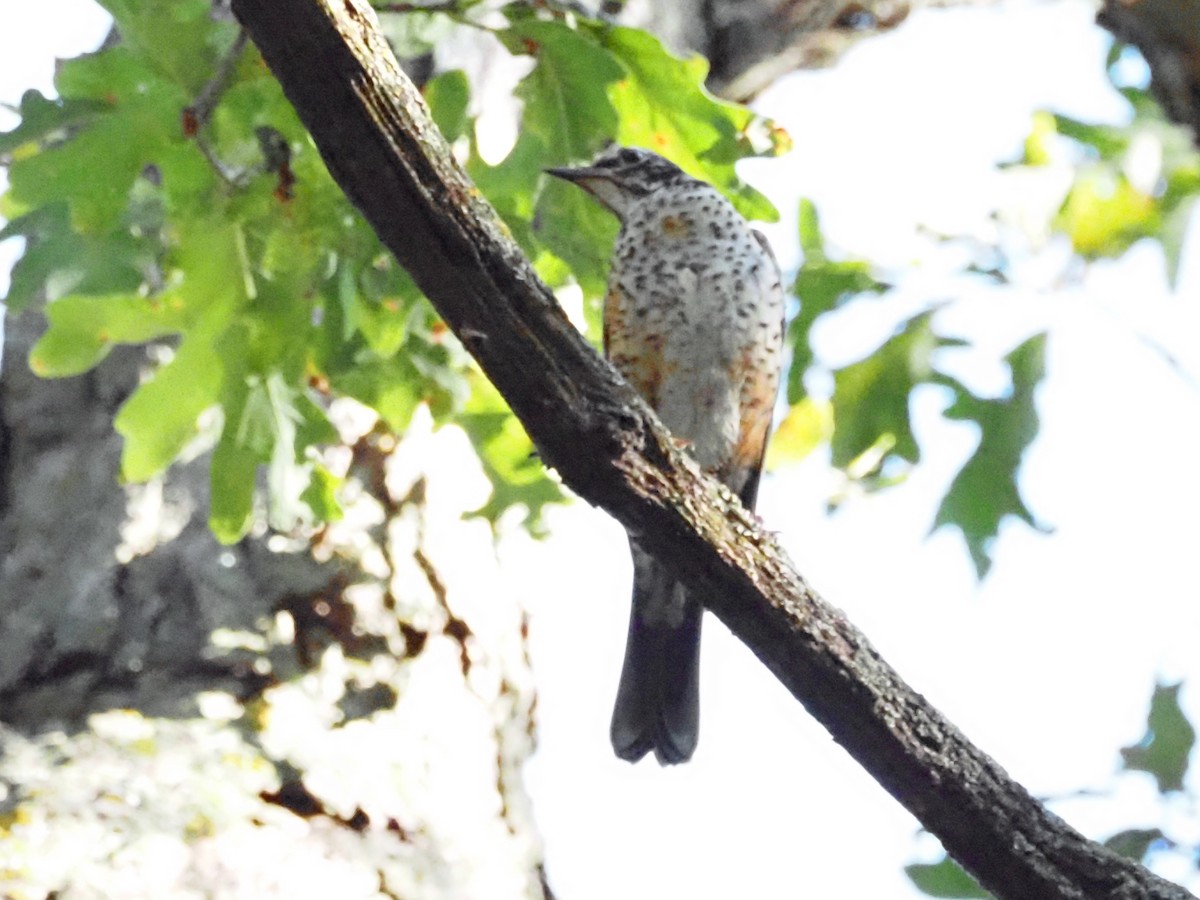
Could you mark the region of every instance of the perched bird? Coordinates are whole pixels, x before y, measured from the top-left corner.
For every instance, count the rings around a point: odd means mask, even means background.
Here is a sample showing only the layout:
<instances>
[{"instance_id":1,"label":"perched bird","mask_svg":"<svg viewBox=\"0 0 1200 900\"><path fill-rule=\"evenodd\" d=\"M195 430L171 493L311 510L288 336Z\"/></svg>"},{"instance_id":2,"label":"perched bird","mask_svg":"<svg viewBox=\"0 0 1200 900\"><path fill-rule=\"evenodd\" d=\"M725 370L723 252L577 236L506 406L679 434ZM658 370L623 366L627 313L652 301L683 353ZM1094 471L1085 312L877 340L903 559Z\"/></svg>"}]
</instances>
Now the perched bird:
<instances>
[{"instance_id":1,"label":"perched bird","mask_svg":"<svg viewBox=\"0 0 1200 900\"><path fill-rule=\"evenodd\" d=\"M622 226L613 251L603 314L605 354L705 470L715 475L750 508L754 506L779 381L783 336L784 302L779 267L767 243L715 188L688 175L670 161L644 149L611 147L587 167L548 169L548 173L581 186L618 217ZM611 741L618 757L635 762L652 750L662 765L688 761L697 745L699 720L699 648L703 599L687 590L631 538L634 573L632 608L624 664L611 725Z\"/></svg>"}]
</instances>

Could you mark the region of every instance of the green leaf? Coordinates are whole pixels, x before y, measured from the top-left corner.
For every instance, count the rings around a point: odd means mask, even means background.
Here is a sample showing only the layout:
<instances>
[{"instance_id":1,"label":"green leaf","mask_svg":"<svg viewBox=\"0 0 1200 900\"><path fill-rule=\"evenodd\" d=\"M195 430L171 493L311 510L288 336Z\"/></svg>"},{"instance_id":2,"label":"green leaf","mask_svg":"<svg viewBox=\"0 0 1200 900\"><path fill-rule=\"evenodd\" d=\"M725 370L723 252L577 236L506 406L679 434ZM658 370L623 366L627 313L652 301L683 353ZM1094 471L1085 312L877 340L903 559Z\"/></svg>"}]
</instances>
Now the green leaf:
<instances>
[{"instance_id":1,"label":"green leaf","mask_svg":"<svg viewBox=\"0 0 1200 900\"><path fill-rule=\"evenodd\" d=\"M144 482L165 470L197 435L197 423L201 414L218 403L225 370L223 359L217 348L200 336L183 341L170 362L160 368L127 399L116 416L114 426L124 439L121 462L122 477L129 482Z\"/></svg>"},{"instance_id":2,"label":"green leaf","mask_svg":"<svg viewBox=\"0 0 1200 900\"><path fill-rule=\"evenodd\" d=\"M248 443L268 458L269 522L276 530L286 531L304 523L312 509L303 502L302 494L311 484L311 467L302 461L304 448L300 433L304 427L317 428L324 423L324 415L278 371L272 371L264 378L252 377L243 424L247 426L246 435ZM301 482L306 488L299 489Z\"/></svg>"},{"instance_id":3,"label":"green leaf","mask_svg":"<svg viewBox=\"0 0 1200 900\"><path fill-rule=\"evenodd\" d=\"M952 482L939 508L932 530L949 525L962 531L979 578L985 577L991 565L990 549L1004 517L1013 515L1044 531L1022 500L1017 484L1017 474L1023 454L1038 432L1038 417L1034 401L1034 393L1044 374L1045 333L1040 333L1024 341L1004 359L1011 371L1012 388L1007 396L1000 398L979 398L954 379L939 374L937 380L955 392L955 399L945 413L947 419L976 422L980 430L979 445Z\"/></svg>"},{"instance_id":4,"label":"green leaf","mask_svg":"<svg viewBox=\"0 0 1200 900\"><path fill-rule=\"evenodd\" d=\"M1159 216L1154 199L1135 188L1124 175L1105 166L1096 166L1080 172L1055 220L1055 226L1069 236L1076 251L1087 258L1117 256L1140 238L1155 234L1159 226Z\"/></svg>"},{"instance_id":5,"label":"green leaf","mask_svg":"<svg viewBox=\"0 0 1200 900\"><path fill-rule=\"evenodd\" d=\"M340 520L343 516L343 510L337 498L337 493L343 481L335 476L322 465L312 465L310 483L300 496L301 501L309 507L315 520L321 522L331 522Z\"/></svg>"},{"instance_id":6,"label":"green leaf","mask_svg":"<svg viewBox=\"0 0 1200 900\"><path fill-rule=\"evenodd\" d=\"M422 389L418 373L408 360L402 356L386 361L363 356L358 364L343 371L330 372L331 385L338 390L372 408L380 415L390 430L402 434L407 428L415 411L422 401Z\"/></svg>"},{"instance_id":7,"label":"green leaf","mask_svg":"<svg viewBox=\"0 0 1200 900\"><path fill-rule=\"evenodd\" d=\"M470 88L466 74L459 69L442 73L429 81L423 88L423 94L434 120L448 142L453 142L465 134L469 122L468 109Z\"/></svg>"},{"instance_id":8,"label":"green leaf","mask_svg":"<svg viewBox=\"0 0 1200 900\"><path fill-rule=\"evenodd\" d=\"M73 227L82 233L103 234L118 227L127 206L132 185L148 159L144 149L145 145L137 134L129 134L129 124L120 117L111 115L99 120L70 141L13 163L9 171L12 198L20 203L34 208L61 200L69 203Z\"/></svg>"},{"instance_id":9,"label":"green leaf","mask_svg":"<svg viewBox=\"0 0 1200 900\"><path fill-rule=\"evenodd\" d=\"M423 392L423 399L429 407L435 422L441 423L464 408L471 394L471 389L467 374L470 358L440 321L433 332L414 331L412 338L406 345L407 358L421 377L419 383Z\"/></svg>"},{"instance_id":10,"label":"green leaf","mask_svg":"<svg viewBox=\"0 0 1200 900\"><path fill-rule=\"evenodd\" d=\"M253 500L256 470L261 459L253 450L237 443L228 424L213 454L210 473L211 492L209 525L218 540L226 544L235 543L245 535L253 521Z\"/></svg>"},{"instance_id":11,"label":"green leaf","mask_svg":"<svg viewBox=\"0 0 1200 900\"><path fill-rule=\"evenodd\" d=\"M527 19L516 22L500 36L511 52L533 55L538 65L517 87L515 94L524 102L521 140L507 163L522 170L525 178L513 188L531 195L540 181L544 184L526 221L534 228L538 243L569 264L585 292L594 295L603 291L607 256L617 229L616 221L583 192L562 182L541 179L540 168L592 157L617 131L617 115L609 98L608 86L623 76L624 70L608 52L588 36L559 22Z\"/></svg>"},{"instance_id":12,"label":"green leaf","mask_svg":"<svg viewBox=\"0 0 1200 900\"><path fill-rule=\"evenodd\" d=\"M244 316L252 285L245 276L245 244L237 225L208 214L205 218L182 220L175 229L176 244L166 261L175 289L155 301L169 307L183 336L174 358L131 396L117 416L116 427L126 440L122 458L123 477L136 481L151 477L167 467L196 435L200 414L218 402L224 407L225 425L213 464L213 528L223 540L236 540L253 491L253 468L233 438L245 407L247 366L254 333ZM233 485L238 474L250 471L250 480L244 487Z\"/></svg>"},{"instance_id":13,"label":"green leaf","mask_svg":"<svg viewBox=\"0 0 1200 900\"><path fill-rule=\"evenodd\" d=\"M484 518L494 526L506 511L514 507L523 507L527 512L525 527L536 537L544 536L540 515L547 504L564 502L565 498L560 487L549 478L520 422L512 414L497 391L481 374L472 373L473 392L466 410L458 420L474 445L493 489L489 502L469 516Z\"/></svg>"},{"instance_id":14,"label":"green leaf","mask_svg":"<svg viewBox=\"0 0 1200 900\"><path fill-rule=\"evenodd\" d=\"M787 341L793 353L787 383L787 399L790 404L798 404L808 396L804 378L815 358L811 345L811 331L818 318L856 296L865 293L882 294L890 286L872 277L870 263L858 260L834 261L827 258L817 210L811 201L801 198L799 209L799 240L804 253L804 260L793 285L793 294L800 300L800 310L788 326Z\"/></svg>"},{"instance_id":15,"label":"green leaf","mask_svg":"<svg viewBox=\"0 0 1200 900\"><path fill-rule=\"evenodd\" d=\"M770 472L782 465L801 461L831 438L833 430L833 417L831 405L827 402L816 401L810 396L791 406L772 435L766 456L765 467Z\"/></svg>"},{"instance_id":16,"label":"green leaf","mask_svg":"<svg viewBox=\"0 0 1200 900\"><path fill-rule=\"evenodd\" d=\"M604 48L561 22L528 19L515 23L498 35L511 53L532 55L538 64L518 85L515 94L525 104L521 128L537 137L548 154L548 161L553 164L591 157L617 129L617 114L609 99L607 87L622 77L625 71Z\"/></svg>"},{"instance_id":17,"label":"green leaf","mask_svg":"<svg viewBox=\"0 0 1200 900\"><path fill-rule=\"evenodd\" d=\"M0 132L0 156L12 153L24 145L64 136L67 129L81 127L91 122L98 116L109 110L109 104L97 100L56 98L48 99L37 90L28 90L23 95L17 110L22 120L12 131Z\"/></svg>"},{"instance_id":18,"label":"green leaf","mask_svg":"<svg viewBox=\"0 0 1200 900\"><path fill-rule=\"evenodd\" d=\"M569 264L572 273L587 296L601 297L604 293L609 265L608 258L619 228L617 220L585 192L574 186L558 180L546 185L538 200L535 218L535 232L538 238L555 256Z\"/></svg>"},{"instance_id":19,"label":"green leaf","mask_svg":"<svg viewBox=\"0 0 1200 900\"><path fill-rule=\"evenodd\" d=\"M764 195L741 181L734 170L736 161L755 154L750 134L756 129L766 132L772 127L745 107L713 98L703 87L709 64L698 55L684 61L668 52L657 38L645 31L624 27L596 26L601 43L627 72L608 92L620 120L616 136L620 143L645 147L666 156L690 174L712 184L728 196L741 213L749 219L776 221L779 213Z\"/></svg>"},{"instance_id":20,"label":"green leaf","mask_svg":"<svg viewBox=\"0 0 1200 900\"><path fill-rule=\"evenodd\" d=\"M1091 148L1103 159L1116 159L1128 149L1130 139L1128 128L1115 126L1090 124L1062 114L1052 114L1055 132Z\"/></svg>"},{"instance_id":21,"label":"green leaf","mask_svg":"<svg viewBox=\"0 0 1200 900\"><path fill-rule=\"evenodd\" d=\"M1029 166L1044 166L1050 164L1055 158L1055 140L1060 136L1056 126L1054 114L1044 111L1035 111L1030 133L1025 139L1023 156L1021 162Z\"/></svg>"},{"instance_id":22,"label":"green leaf","mask_svg":"<svg viewBox=\"0 0 1200 900\"><path fill-rule=\"evenodd\" d=\"M798 228L800 245L806 261L814 261L825 258L824 238L820 228L819 215L815 205L809 198L803 197L799 200L798 221Z\"/></svg>"},{"instance_id":23,"label":"green leaf","mask_svg":"<svg viewBox=\"0 0 1200 900\"><path fill-rule=\"evenodd\" d=\"M219 24L213 19L211 0L98 0L114 18L124 43L153 66L159 74L193 92L198 92L211 75L217 54L214 44L218 34L225 38L224 44L230 43L237 29L231 24Z\"/></svg>"},{"instance_id":24,"label":"green leaf","mask_svg":"<svg viewBox=\"0 0 1200 900\"><path fill-rule=\"evenodd\" d=\"M1124 857L1137 861L1142 861L1148 853L1152 845L1157 843L1170 844L1162 830L1157 828L1145 829L1134 828L1121 831L1104 841L1105 846Z\"/></svg>"},{"instance_id":25,"label":"green leaf","mask_svg":"<svg viewBox=\"0 0 1200 900\"><path fill-rule=\"evenodd\" d=\"M834 373L834 430L831 443L833 465L845 470L862 455L885 439L891 444L884 456L895 456L912 463L918 462L920 454L909 420L909 395L917 385L928 380L932 372L932 355L935 349L948 343L933 333L931 322L933 311L921 314L903 323L895 335L869 356Z\"/></svg>"},{"instance_id":26,"label":"green leaf","mask_svg":"<svg viewBox=\"0 0 1200 900\"><path fill-rule=\"evenodd\" d=\"M267 464L268 520L272 527L284 531L313 522L313 517L341 516L335 493L338 484L331 474L307 458L306 449L313 444L335 440L337 435L322 410L277 370L263 375L251 374L241 379L225 379L225 423L212 463L212 498L209 523L220 540L230 542L240 539L252 522L254 485L258 464Z\"/></svg>"},{"instance_id":27,"label":"green leaf","mask_svg":"<svg viewBox=\"0 0 1200 900\"><path fill-rule=\"evenodd\" d=\"M989 898L993 896L986 891L950 857L946 856L937 864L912 864L905 867L905 872L916 887L929 896L940 898L966 898L970 900L977 898Z\"/></svg>"},{"instance_id":28,"label":"green leaf","mask_svg":"<svg viewBox=\"0 0 1200 900\"><path fill-rule=\"evenodd\" d=\"M116 345L122 343L138 343L178 331L182 320L177 304L169 299L149 299L134 295L121 294L96 297L72 295L53 302L47 308L49 328L30 350L30 367L41 377L65 377L79 374L93 367Z\"/></svg>"},{"instance_id":29,"label":"green leaf","mask_svg":"<svg viewBox=\"0 0 1200 900\"><path fill-rule=\"evenodd\" d=\"M156 249L153 240L137 237L126 231L102 235L82 235L71 230L66 204L52 203L11 221L0 233L0 241L19 234L29 238L25 251L13 267L9 291L3 302L11 313L19 313L40 298L52 301L70 294L133 294L143 283L143 272L152 264Z\"/></svg>"},{"instance_id":30,"label":"green leaf","mask_svg":"<svg viewBox=\"0 0 1200 900\"><path fill-rule=\"evenodd\" d=\"M401 350L410 336L411 323L424 317L424 309L419 305L420 293L406 273L397 267L389 267L386 274L372 267L361 273L356 282L351 271L344 268L340 291L342 307L345 312L344 336L348 337L356 330L364 337L371 350L381 359L388 359Z\"/></svg>"},{"instance_id":31,"label":"green leaf","mask_svg":"<svg viewBox=\"0 0 1200 900\"><path fill-rule=\"evenodd\" d=\"M787 399L789 403L798 403L808 395L803 377L816 360L811 344L811 333L817 319L863 293L881 294L890 286L875 279L870 270L870 264L863 261L833 261L817 259L812 261L806 259L796 277L792 291L800 301L800 309L788 326L788 343L792 351L792 360L788 375Z\"/></svg>"},{"instance_id":32,"label":"green leaf","mask_svg":"<svg viewBox=\"0 0 1200 900\"><path fill-rule=\"evenodd\" d=\"M534 217L535 187L542 176L542 169L548 162L547 152L540 140L530 133L521 132L510 154L499 165L491 166L484 162L473 145L467 167L468 173L476 185L493 206L517 242L528 255L535 256L540 248L539 240L535 238L532 226Z\"/></svg>"},{"instance_id":33,"label":"green leaf","mask_svg":"<svg viewBox=\"0 0 1200 900\"><path fill-rule=\"evenodd\" d=\"M804 260L793 285L793 292L800 302L799 312L789 324L787 340L792 352L792 361L788 372L787 399L790 404L798 404L808 396L804 378L815 358L811 345L811 331L818 318L856 296L865 293L881 294L890 287L874 278L869 264L858 260L834 261L827 258L817 210L810 200L802 197L799 207L799 240L804 253Z\"/></svg>"},{"instance_id":34,"label":"green leaf","mask_svg":"<svg viewBox=\"0 0 1200 900\"><path fill-rule=\"evenodd\" d=\"M182 140L176 119L186 100L177 88L162 81L126 48L119 47L65 63L56 80L63 97L106 101L110 108L67 140L35 154L15 160L9 170L11 200L30 208L62 200L69 205L73 227L81 233L102 234L120 227L134 181L162 148Z\"/></svg>"},{"instance_id":35,"label":"green leaf","mask_svg":"<svg viewBox=\"0 0 1200 900\"><path fill-rule=\"evenodd\" d=\"M1161 794L1182 790L1191 752L1195 746L1196 732L1179 705L1179 693L1182 683L1171 685L1156 685L1151 701L1145 734L1138 743L1121 749L1124 769L1147 772L1154 776Z\"/></svg>"},{"instance_id":36,"label":"green leaf","mask_svg":"<svg viewBox=\"0 0 1200 900\"><path fill-rule=\"evenodd\" d=\"M302 460L304 448L337 443L339 439L339 433L329 419L323 407L317 403L308 390L296 390L291 401L296 417L297 425L295 437L296 458Z\"/></svg>"},{"instance_id":37,"label":"green leaf","mask_svg":"<svg viewBox=\"0 0 1200 900\"><path fill-rule=\"evenodd\" d=\"M115 111L124 106L135 105L148 94L155 94L167 89L153 67L143 56L127 45L117 45L100 51L66 60L60 66L55 76L55 87L60 96L71 100L88 99L101 102ZM182 100L186 95L172 87L170 92ZM178 107L170 121L177 126Z\"/></svg>"}]
</instances>

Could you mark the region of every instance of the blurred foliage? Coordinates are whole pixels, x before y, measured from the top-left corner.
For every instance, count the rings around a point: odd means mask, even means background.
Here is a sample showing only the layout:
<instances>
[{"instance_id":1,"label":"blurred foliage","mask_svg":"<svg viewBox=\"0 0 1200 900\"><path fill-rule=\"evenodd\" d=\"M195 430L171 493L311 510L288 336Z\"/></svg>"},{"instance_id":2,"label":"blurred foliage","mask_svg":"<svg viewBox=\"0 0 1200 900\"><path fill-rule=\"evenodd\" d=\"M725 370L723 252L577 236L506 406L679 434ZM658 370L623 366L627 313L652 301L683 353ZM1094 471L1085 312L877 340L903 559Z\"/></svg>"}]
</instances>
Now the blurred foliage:
<instances>
[{"instance_id":1,"label":"blurred foliage","mask_svg":"<svg viewBox=\"0 0 1200 900\"><path fill-rule=\"evenodd\" d=\"M1191 753L1195 746L1196 732L1179 706L1179 692L1182 684L1166 685L1159 684L1152 695L1145 734L1139 742L1120 751L1126 770L1149 772L1155 779L1159 792L1163 794L1183 789Z\"/></svg>"},{"instance_id":2,"label":"blurred foliage","mask_svg":"<svg viewBox=\"0 0 1200 900\"><path fill-rule=\"evenodd\" d=\"M1011 390L1001 398L980 398L955 379L941 374L939 381L951 389L954 399L944 414L949 419L976 423L981 439L972 455L953 479L936 515L934 528L950 524L962 531L978 574L982 578L990 566L990 545L999 532L1001 522L1008 516L1014 516L1035 527L1048 530L1038 524L1020 496L1016 476L1024 451L1032 442L1038 430L1038 419L1034 401L1034 390L1044 375L1045 333L1039 333L1026 340L1003 359L1010 372Z\"/></svg>"},{"instance_id":3,"label":"blurred foliage","mask_svg":"<svg viewBox=\"0 0 1200 900\"><path fill-rule=\"evenodd\" d=\"M123 37L119 45L63 63L56 78L57 100L31 91L21 100L21 123L0 140L11 183L0 209L9 222L0 235L29 240L4 303L16 314L45 297L48 328L29 358L34 371L49 378L85 373L119 344L165 341L162 362L118 411L115 425L125 440L122 477L141 482L162 472L198 439L213 445L210 525L222 541L237 541L251 524L256 474L266 469L271 525L282 531L338 519L338 477L323 466L316 451L337 438L325 415L331 397L350 396L374 410L390 429L402 433L418 406L428 405L438 423L459 420L473 440L495 492L479 513L493 521L510 508L524 508L528 527L539 534L541 509L564 496L535 460L529 439L432 310L335 186L282 92L252 47L240 53L235 24L213 21L208 0L103 0ZM516 92L524 105L520 142L501 163L488 166L475 150L468 78L461 72L443 72L423 87L433 115L449 140L464 142L470 170L551 286L562 286L573 276L583 285L595 320L614 222L578 192L546 181L541 169L591 156L613 139L653 146L723 189L749 216L772 217L775 209L733 172L737 158L778 149L783 136L744 108L718 101L703 91L704 63L673 57L650 35L516 3L502 10L508 24L487 29L508 52L535 61ZM465 3L442 15L388 16L401 50L420 51L456 20L468 19L477 4ZM212 110L196 99L215 93ZM215 81L228 63L228 81Z\"/></svg>"},{"instance_id":4,"label":"blurred foliage","mask_svg":"<svg viewBox=\"0 0 1200 900\"><path fill-rule=\"evenodd\" d=\"M893 334L859 360L830 371L812 347L812 331L825 318L852 302L885 294L892 288L877 278L865 260L830 260L814 207L805 199L799 210L799 240L806 256L793 286L801 308L789 325L788 340L793 353L786 396L791 407L780 426L769 461L773 465L801 458L828 442L831 462L857 488L870 491L898 484L922 455L911 421L910 403L913 392L924 385L948 389L951 400L943 415L948 419L973 423L981 434L978 446L954 478L942 500L932 527L950 526L961 531L979 578L991 568L990 547L1006 517L1013 516L1037 525L1016 486L1022 456L1037 434L1038 420L1033 397L1044 371L1045 334L1032 335L1003 359L1010 375L1010 389L1001 397L979 397L958 380L936 368L941 351L968 346L962 338L939 333L935 324L940 302L900 323ZM833 388L827 400L811 393L805 381L819 372L832 376ZM836 507L844 498L834 498L830 505Z\"/></svg>"},{"instance_id":5,"label":"blurred foliage","mask_svg":"<svg viewBox=\"0 0 1200 900\"><path fill-rule=\"evenodd\" d=\"M940 331L938 312L950 302L931 297L922 311L899 323L893 334L852 364L834 369L825 364L813 344L813 332L851 305L886 296L892 290L868 260L835 257L827 248L813 204L801 201L798 238L805 258L793 284L800 308L789 324L788 339L793 358L787 380L787 410L767 461L774 466L799 459L828 444L831 464L846 476L846 488L830 502L834 509L847 497L900 484L921 458L920 442L913 429L910 406L914 393L930 386L949 392L944 419L974 424L979 436L977 447L952 480L933 520L933 530L947 526L961 532L978 577L984 577L991 567L991 549L1005 519L1017 519L1043 532L1051 529L1036 518L1019 490L1020 463L1040 427L1034 396L1044 374L1047 335L1031 334L1003 358L1010 384L999 396L982 397L937 366L944 351L962 348L975 353L962 338ZM1136 69L1125 48L1114 46L1107 63L1110 79L1129 105L1129 124L1092 124L1047 111L1036 114L1020 160L1007 168L1067 175L1065 190L1045 230L1068 239L1078 260L1118 257L1139 240L1154 240L1162 247L1170 284L1177 281L1184 238L1200 188L1200 159L1187 131L1169 122L1144 88L1128 83L1124 73ZM978 248L962 275L1002 286L1008 282L1006 249L1001 245ZM832 390L810 390L809 384L823 385L832 380Z\"/></svg>"},{"instance_id":6,"label":"blurred foliage","mask_svg":"<svg viewBox=\"0 0 1200 900\"><path fill-rule=\"evenodd\" d=\"M993 896L978 885L978 883L950 857L944 856L939 862L927 864L911 864L905 867L905 871L915 887L929 896L939 898L962 898L962 900L974 900L974 898L989 898Z\"/></svg>"},{"instance_id":7,"label":"blurred foliage","mask_svg":"<svg viewBox=\"0 0 1200 900\"><path fill-rule=\"evenodd\" d=\"M1129 103L1131 121L1126 125L1094 124L1047 111L1036 116L1019 165L1036 168L1065 163L1073 168L1072 183L1052 223L1053 230L1068 237L1075 251L1086 259L1120 256L1136 241L1149 237L1162 245L1170 284L1176 286L1185 232L1200 188L1200 158L1187 130L1169 122L1161 107L1143 87L1125 82L1122 65L1134 51L1115 43L1108 58L1108 72L1117 90Z\"/></svg>"}]
</instances>

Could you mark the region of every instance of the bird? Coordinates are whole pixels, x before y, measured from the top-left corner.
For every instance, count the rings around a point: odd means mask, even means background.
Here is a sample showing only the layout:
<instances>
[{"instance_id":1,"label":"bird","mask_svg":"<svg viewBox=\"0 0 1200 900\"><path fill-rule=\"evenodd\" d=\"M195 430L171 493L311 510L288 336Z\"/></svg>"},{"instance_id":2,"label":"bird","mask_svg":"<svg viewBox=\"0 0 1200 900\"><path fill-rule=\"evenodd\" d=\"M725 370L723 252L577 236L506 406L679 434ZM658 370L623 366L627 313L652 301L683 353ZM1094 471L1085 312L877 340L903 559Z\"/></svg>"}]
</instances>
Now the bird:
<instances>
[{"instance_id":1,"label":"bird","mask_svg":"<svg viewBox=\"0 0 1200 900\"><path fill-rule=\"evenodd\" d=\"M638 391L688 454L754 510L781 372L785 307L780 268L768 243L714 186L690 176L670 160L646 149L612 145L586 166L549 168L547 173L582 188L617 217L621 226L613 248L603 311L603 346L607 359ZM630 537L634 579L626 649L609 735L617 757L635 763L652 750L661 766L685 762L693 756L699 736L699 655L704 596L684 586Z\"/></svg>"}]
</instances>

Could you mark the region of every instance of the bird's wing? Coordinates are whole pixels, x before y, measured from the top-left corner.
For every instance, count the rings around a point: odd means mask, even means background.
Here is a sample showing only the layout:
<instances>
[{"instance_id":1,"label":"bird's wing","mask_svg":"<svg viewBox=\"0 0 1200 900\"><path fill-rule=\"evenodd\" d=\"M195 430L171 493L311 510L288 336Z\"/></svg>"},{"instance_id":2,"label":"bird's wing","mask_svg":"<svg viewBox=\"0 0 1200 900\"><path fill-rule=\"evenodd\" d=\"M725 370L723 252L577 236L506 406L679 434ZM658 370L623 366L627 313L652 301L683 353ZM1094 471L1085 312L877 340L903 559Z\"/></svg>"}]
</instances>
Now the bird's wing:
<instances>
[{"instance_id":1,"label":"bird's wing","mask_svg":"<svg viewBox=\"0 0 1200 900\"><path fill-rule=\"evenodd\" d=\"M784 302L781 273L776 258L765 236L753 229L753 236L764 251L765 259L747 289L761 292L763 305L769 310L778 310L777 318L764 320L763 342L755 347L751 357L742 362L742 370L745 375L741 397L739 434L728 480L748 509L754 509L780 380L784 329Z\"/></svg>"},{"instance_id":2,"label":"bird's wing","mask_svg":"<svg viewBox=\"0 0 1200 900\"><path fill-rule=\"evenodd\" d=\"M632 315L628 299L618 283L610 283L604 305L604 341L605 355L653 409L658 407L662 373L661 356L663 336L647 330L643 322L635 326L630 322Z\"/></svg>"}]
</instances>

